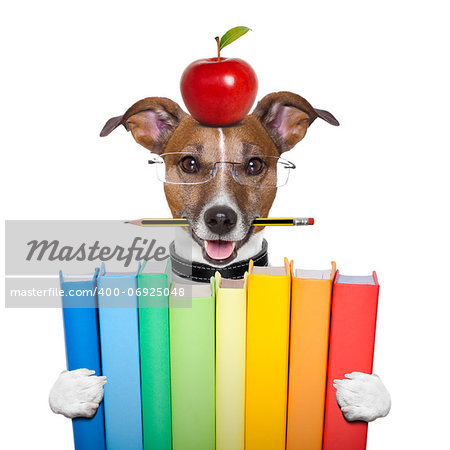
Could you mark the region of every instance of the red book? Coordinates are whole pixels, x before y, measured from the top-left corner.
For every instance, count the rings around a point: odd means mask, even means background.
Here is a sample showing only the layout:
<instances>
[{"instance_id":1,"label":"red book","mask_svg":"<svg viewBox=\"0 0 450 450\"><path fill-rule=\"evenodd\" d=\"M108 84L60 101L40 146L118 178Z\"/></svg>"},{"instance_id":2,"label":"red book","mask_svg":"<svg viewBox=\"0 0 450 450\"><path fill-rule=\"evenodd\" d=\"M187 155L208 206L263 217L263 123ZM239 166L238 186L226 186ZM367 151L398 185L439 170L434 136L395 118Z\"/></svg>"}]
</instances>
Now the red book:
<instances>
[{"instance_id":1,"label":"red book","mask_svg":"<svg viewBox=\"0 0 450 450\"><path fill-rule=\"evenodd\" d=\"M349 276L341 275L337 272L333 288L329 351L327 375L326 398L324 430L323 450L362 450L366 449L367 433L367 422L347 422L344 417L336 401L336 390L333 386L333 379L344 379L345 374L357 371L372 374L379 286L375 271L371 276Z\"/></svg>"}]
</instances>

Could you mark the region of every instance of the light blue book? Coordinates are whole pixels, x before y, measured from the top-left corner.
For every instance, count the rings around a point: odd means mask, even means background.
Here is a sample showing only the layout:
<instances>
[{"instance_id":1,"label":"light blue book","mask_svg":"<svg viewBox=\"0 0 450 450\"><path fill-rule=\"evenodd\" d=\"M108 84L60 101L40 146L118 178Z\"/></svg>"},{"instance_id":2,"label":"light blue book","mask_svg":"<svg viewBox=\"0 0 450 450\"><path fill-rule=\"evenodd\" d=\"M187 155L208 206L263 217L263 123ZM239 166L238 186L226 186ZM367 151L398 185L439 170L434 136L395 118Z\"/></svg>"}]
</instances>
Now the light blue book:
<instances>
[{"instance_id":1,"label":"light blue book","mask_svg":"<svg viewBox=\"0 0 450 450\"><path fill-rule=\"evenodd\" d=\"M104 405L106 444L108 450L141 450L143 446L142 431L141 404L140 375L139 334L136 288L138 271L129 273L118 273L106 272L103 264L97 281L98 291L101 353L103 375L107 376L107 382L104 387Z\"/></svg>"}]
</instances>

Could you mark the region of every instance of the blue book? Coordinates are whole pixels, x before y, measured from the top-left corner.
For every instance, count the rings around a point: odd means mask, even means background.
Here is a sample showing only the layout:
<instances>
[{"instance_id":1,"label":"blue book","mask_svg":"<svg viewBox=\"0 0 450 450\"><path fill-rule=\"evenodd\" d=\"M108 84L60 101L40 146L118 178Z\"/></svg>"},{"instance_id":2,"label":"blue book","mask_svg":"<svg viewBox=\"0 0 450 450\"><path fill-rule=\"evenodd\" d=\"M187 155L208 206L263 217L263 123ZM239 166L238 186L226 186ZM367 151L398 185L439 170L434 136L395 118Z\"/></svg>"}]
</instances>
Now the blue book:
<instances>
[{"instance_id":1,"label":"blue book","mask_svg":"<svg viewBox=\"0 0 450 450\"><path fill-rule=\"evenodd\" d=\"M99 332L98 320L97 299L95 293L98 269L93 274L86 276L64 276L60 270L60 284L63 291L62 301L67 367L69 371L83 368L95 370L95 375L102 375L101 366ZM104 409L101 403L96 413L92 418L78 418L72 420L75 450L105 450Z\"/></svg>"},{"instance_id":2,"label":"blue book","mask_svg":"<svg viewBox=\"0 0 450 450\"><path fill-rule=\"evenodd\" d=\"M103 373L108 379L104 389L105 429L107 450L141 450L143 446L141 408L140 366L138 316L136 291L137 285L137 272L127 273L118 273L106 272L103 264L97 283L98 289L101 352Z\"/></svg>"}]
</instances>

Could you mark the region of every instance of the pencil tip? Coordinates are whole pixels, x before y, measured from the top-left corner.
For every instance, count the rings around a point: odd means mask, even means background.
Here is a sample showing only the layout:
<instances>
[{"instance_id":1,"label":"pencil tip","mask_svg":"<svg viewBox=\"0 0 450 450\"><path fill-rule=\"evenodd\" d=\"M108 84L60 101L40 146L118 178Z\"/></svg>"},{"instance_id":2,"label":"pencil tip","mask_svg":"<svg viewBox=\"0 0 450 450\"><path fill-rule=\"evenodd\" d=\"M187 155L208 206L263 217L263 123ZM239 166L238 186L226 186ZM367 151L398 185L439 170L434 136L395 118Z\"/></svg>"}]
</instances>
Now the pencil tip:
<instances>
[{"instance_id":1,"label":"pencil tip","mask_svg":"<svg viewBox=\"0 0 450 450\"><path fill-rule=\"evenodd\" d=\"M128 224L137 225L141 225L141 220L131 220L129 221L125 221L124 223Z\"/></svg>"}]
</instances>

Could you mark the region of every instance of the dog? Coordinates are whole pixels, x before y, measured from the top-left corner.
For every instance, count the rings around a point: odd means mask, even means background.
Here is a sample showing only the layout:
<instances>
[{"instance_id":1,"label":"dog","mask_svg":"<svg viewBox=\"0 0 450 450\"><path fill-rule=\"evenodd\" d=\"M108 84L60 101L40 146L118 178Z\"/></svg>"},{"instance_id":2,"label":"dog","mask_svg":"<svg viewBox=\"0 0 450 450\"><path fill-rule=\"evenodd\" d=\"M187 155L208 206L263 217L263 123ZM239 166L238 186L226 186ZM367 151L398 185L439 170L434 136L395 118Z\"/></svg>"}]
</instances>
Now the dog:
<instances>
[{"instance_id":1,"label":"dog","mask_svg":"<svg viewBox=\"0 0 450 450\"><path fill-rule=\"evenodd\" d=\"M170 99L157 97L143 99L131 106L123 115L109 119L99 135L106 136L122 124L131 133L136 142L165 160L167 179L163 187L173 218L187 218L191 225L191 233L180 232L170 252L176 276L196 282L208 281L217 269L226 278L241 278L251 258L259 265L267 265L267 246L263 236L263 227L251 226L256 217L267 217L276 195L276 185L272 166L265 161L275 161L302 140L311 124L318 118L334 126L340 125L331 113L314 107L302 97L290 92L277 92L265 96L257 105L254 111L237 124L221 128L202 125ZM334 382L337 401L346 420L369 422L388 414L391 406L390 394L377 375L354 372ZM51 389L49 400L52 411L70 418L93 416L103 398L103 387L107 377L96 375L87 368L62 372ZM182 273L183 260L198 268L196 273Z\"/></svg>"}]
</instances>

